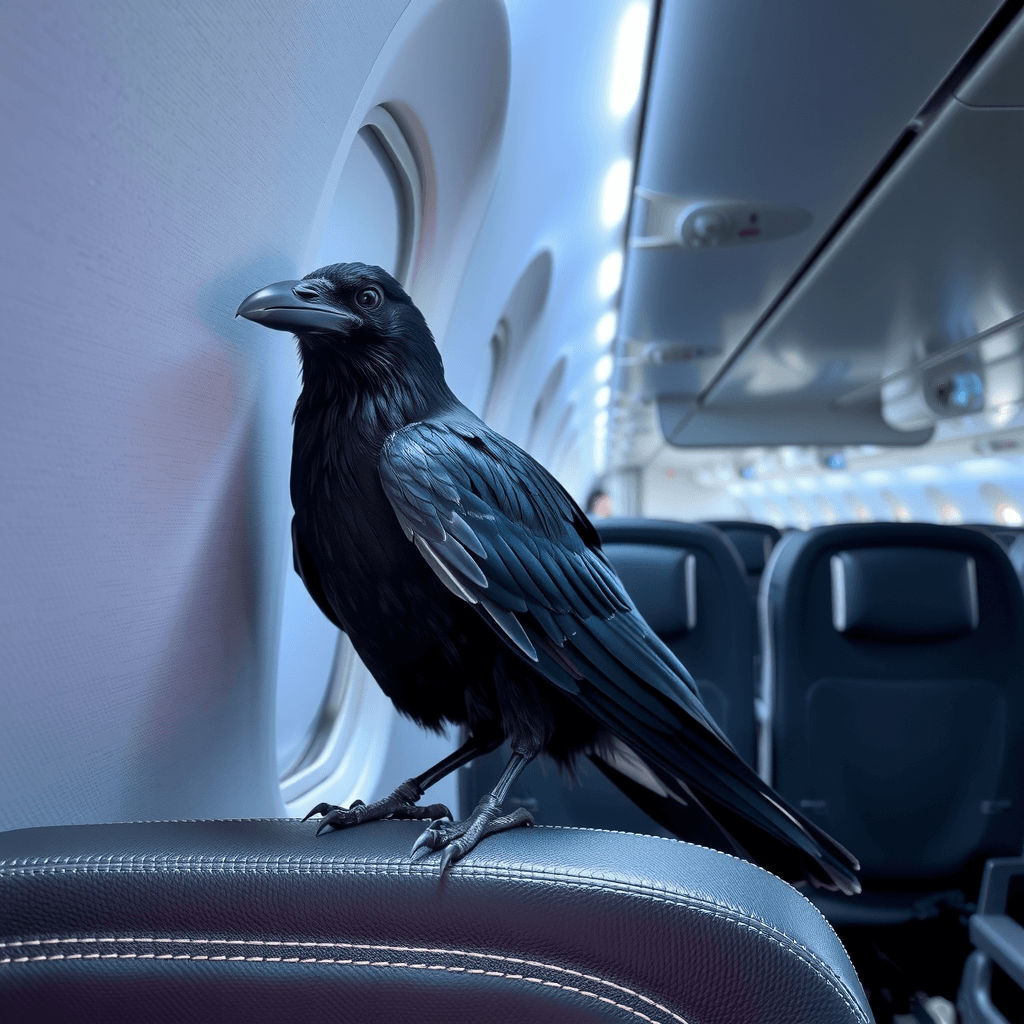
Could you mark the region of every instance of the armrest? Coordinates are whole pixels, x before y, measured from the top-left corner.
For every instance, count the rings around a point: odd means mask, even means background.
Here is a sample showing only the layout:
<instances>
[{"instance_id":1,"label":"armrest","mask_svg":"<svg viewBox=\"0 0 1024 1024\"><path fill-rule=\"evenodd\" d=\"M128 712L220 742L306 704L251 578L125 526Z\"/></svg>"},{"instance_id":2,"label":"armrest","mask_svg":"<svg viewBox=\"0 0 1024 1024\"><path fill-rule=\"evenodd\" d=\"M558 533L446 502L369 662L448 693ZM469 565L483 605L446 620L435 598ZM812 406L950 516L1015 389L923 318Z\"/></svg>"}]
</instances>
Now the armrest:
<instances>
[{"instance_id":1,"label":"armrest","mask_svg":"<svg viewBox=\"0 0 1024 1024\"><path fill-rule=\"evenodd\" d=\"M978 912L971 916L969 924L970 939L978 950L969 957L965 967L957 1002L964 1024L1008 1024L1007 1020L993 1002L991 993L992 965L997 964L1016 985L1024 990L1024 928L1006 914L1011 887L1017 878L1024 879L1024 857L1018 858L992 858L986 864L978 904Z\"/></svg>"},{"instance_id":2,"label":"armrest","mask_svg":"<svg viewBox=\"0 0 1024 1024\"><path fill-rule=\"evenodd\" d=\"M1008 916L1000 914L976 914L971 917L969 926L970 938L976 948L984 953L1003 969L1010 978L1024 990L1024 929Z\"/></svg>"},{"instance_id":3,"label":"armrest","mask_svg":"<svg viewBox=\"0 0 1024 1024\"><path fill-rule=\"evenodd\" d=\"M796 890L762 869L724 854L668 839L551 826L514 830L490 837L441 878L435 856L412 862L408 852L423 822L383 821L316 837L310 824L291 820L163 822L42 828L0 833L0 996L5 1024L38 1019L40 1006L48 1007L49 1018L82 1021L216 1019L220 1022L308 1021L321 1014L344 1020L416 1020L417 1024L541 1020L605 1021L756 1020L767 1024L802 1018L826 1024L869 1024L870 1011L849 960L828 924Z\"/></svg>"}]
</instances>

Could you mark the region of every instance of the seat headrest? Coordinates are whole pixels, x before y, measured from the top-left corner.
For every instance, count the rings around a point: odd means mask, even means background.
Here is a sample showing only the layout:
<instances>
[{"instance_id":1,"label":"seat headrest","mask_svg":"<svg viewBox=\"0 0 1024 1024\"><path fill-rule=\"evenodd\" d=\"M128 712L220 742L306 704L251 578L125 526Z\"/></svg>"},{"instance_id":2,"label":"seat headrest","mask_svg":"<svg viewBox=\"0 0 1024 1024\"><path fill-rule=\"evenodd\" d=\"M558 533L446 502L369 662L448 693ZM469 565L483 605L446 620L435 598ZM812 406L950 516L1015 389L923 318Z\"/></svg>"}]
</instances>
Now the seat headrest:
<instances>
[{"instance_id":1,"label":"seat headrest","mask_svg":"<svg viewBox=\"0 0 1024 1024\"><path fill-rule=\"evenodd\" d=\"M684 549L659 545L616 543L608 543L603 546L603 551L620 577L628 593L640 613L659 637L670 636L694 629L697 621L696 598L696 559L694 554Z\"/></svg>"},{"instance_id":2,"label":"seat headrest","mask_svg":"<svg viewBox=\"0 0 1024 1024\"><path fill-rule=\"evenodd\" d=\"M965 634L977 628L979 617L975 560L963 551L916 547L885 547L848 550L832 555L830 562L833 624L839 633L887 638L942 638Z\"/></svg>"},{"instance_id":3,"label":"seat headrest","mask_svg":"<svg viewBox=\"0 0 1024 1024\"><path fill-rule=\"evenodd\" d=\"M764 532L737 528L730 528L723 531L737 550L748 574L757 575L763 572L773 545L771 536Z\"/></svg>"}]
</instances>

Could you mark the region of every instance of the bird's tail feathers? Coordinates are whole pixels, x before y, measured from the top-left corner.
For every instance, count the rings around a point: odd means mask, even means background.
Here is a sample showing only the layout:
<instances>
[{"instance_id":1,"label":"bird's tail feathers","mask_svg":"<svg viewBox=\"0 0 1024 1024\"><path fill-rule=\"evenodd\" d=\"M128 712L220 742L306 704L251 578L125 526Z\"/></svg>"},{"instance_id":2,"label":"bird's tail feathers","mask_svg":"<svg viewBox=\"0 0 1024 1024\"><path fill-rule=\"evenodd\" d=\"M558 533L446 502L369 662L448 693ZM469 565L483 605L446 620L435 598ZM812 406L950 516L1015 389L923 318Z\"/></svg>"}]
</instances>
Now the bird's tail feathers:
<instances>
[{"instance_id":1,"label":"bird's tail feathers","mask_svg":"<svg viewBox=\"0 0 1024 1024\"><path fill-rule=\"evenodd\" d=\"M791 881L805 879L815 887L850 894L861 892L857 877L858 861L839 843L789 805L740 760L701 780L686 780L653 759L641 756L625 742L617 738L588 756L610 780L653 819L683 840L709 846L754 862Z\"/></svg>"},{"instance_id":2,"label":"bird's tail feathers","mask_svg":"<svg viewBox=\"0 0 1024 1024\"><path fill-rule=\"evenodd\" d=\"M683 783L655 765L650 765L635 755L625 744L620 744L629 756L616 756L617 752L592 750L588 752L589 759L621 792L656 822L673 835L689 842L723 851L750 861L751 856L702 804Z\"/></svg>"}]
</instances>

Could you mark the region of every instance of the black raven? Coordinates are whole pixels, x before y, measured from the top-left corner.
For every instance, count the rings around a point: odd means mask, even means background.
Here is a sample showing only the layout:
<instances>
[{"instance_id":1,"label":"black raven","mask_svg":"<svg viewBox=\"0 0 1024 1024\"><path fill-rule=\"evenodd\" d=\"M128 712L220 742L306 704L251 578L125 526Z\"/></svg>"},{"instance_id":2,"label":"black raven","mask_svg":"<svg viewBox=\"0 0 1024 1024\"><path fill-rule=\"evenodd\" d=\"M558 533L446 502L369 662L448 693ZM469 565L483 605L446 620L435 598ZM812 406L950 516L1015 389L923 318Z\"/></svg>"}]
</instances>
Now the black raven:
<instances>
[{"instance_id":1,"label":"black raven","mask_svg":"<svg viewBox=\"0 0 1024 1024\"><path fill-rule=\"evenodd\" d=\"M464 725L469 740L452 755L375 804L345 808L320 804L309 813L323 815L320 827L341 828L385 817L451 818L444 806L416 807L427 786L508 738L514 754L500 779L465 822L434 820L413 846L417 856L442 849L442 870L469 851L484 835L533 821L526 809L502 814L502 800L521 769L541 751L566 767L584 752L630 796L683 839L695 836L695 814L716 821L719 843L792 878L802 874L820 887L858 892L855 858L786 803L743 762L705 709L687 672L640 616L604 556L597 533L576 502L542 466L463 406L446 385L441 359L425 320L399 283L381 268L354 263L325 266L300 280L275 283L245 298L237 314L268 327L297 334L303 385L295 411L291 484L294 567L323 613L343 631L395 707L427 729Z\"/></svg>"}]
</instances>

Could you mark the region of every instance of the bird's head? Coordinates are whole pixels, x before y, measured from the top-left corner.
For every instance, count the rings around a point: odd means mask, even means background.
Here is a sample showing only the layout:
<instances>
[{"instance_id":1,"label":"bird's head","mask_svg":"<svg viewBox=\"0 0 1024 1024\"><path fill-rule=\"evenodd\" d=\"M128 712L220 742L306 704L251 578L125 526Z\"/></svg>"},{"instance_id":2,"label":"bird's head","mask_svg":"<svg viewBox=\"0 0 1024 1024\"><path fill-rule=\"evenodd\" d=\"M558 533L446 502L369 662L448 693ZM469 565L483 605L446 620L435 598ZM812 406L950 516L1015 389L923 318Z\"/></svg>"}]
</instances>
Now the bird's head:
<instances>
[{"instance_id":1,"label":"bird's head","mask_svg":"<svg viewBox=\"0 0 1024 1024\"><path fill-rule=\"evenodd\" d=\"M443 377L441 359L424 318L400 284L382 268L358 263L327 265L305 276L301 281L281 281L256 291L242 302L235 314L272 329L290 332L297 336L304 374L337 373L360 383L381 381L392 376Z\"/></svg>"}]
</instances>

